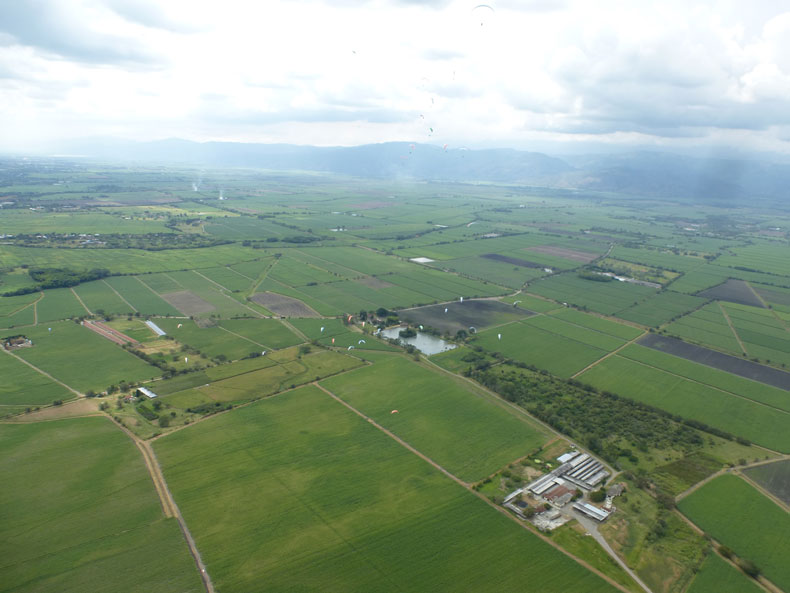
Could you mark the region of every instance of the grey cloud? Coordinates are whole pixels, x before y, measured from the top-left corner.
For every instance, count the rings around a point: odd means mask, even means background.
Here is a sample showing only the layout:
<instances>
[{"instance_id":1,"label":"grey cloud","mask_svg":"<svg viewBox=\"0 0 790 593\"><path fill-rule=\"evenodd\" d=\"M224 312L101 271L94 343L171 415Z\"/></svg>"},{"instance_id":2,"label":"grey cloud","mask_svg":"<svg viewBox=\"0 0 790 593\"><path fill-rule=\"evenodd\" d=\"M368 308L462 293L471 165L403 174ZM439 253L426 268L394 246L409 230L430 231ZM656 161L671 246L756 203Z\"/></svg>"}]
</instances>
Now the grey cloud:
<instances>
[{"instance_id":1,"label":"grey cloud","mask_svg":"<svg viewBox=\"0 0 790 593\"><path fill-rule=\"evenodd\" d=\"M162 3L146 0L105 0L105 5L111 10L125 19L150 28L155 28L178 33L192 33L197 32L202 29L190 23L187 18L176 18L165 13L162 9Z\"/></svg>"},{"instance_id":2,"label":"grey cloud","mask_svg":"<svg viewBox=\"0 0 790 593\"><path fill-rule=\"evenodd\" d=\"M137 40L110 35L90 29L84 16L66 8L56 0L31 0L23 2L0 2L0 33L12 38L16 44L32 47L45 53L82 62L101 64L151 65L160 61Z\"/></svg>"}]
</instances>

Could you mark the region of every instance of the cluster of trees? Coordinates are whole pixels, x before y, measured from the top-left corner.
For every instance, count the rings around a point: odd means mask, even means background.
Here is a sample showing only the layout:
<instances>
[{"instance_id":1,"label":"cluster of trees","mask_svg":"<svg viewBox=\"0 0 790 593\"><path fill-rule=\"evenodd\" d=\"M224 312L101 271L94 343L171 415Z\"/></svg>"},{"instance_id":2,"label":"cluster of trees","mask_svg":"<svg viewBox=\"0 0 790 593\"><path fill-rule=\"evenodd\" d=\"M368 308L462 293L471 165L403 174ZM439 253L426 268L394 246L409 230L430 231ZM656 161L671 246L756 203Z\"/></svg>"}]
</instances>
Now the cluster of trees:
<instances>
[{"instance_id":1,"label":"cluster of trees","mask_svg":"<svg viewBox=\"0 0 790 593\"><path fill-rule=\"evenodd\" d=\"M523 407L533 415L560 431L584 443L588 449L615 465L620 457L626 457L636 464L639 460L635 452L621 447L622 442L631 443L638 451L646 452L653 448L697 447L704 442L696 428L713 432L709 427L693 421L687 421L647 405L620 397L573 380L566 381L510 361L494 366L482 359L479 363L467 370L466 374L509 400Z\"/></svg>"},{"instance_id":2,"label":"cluster of trees","mask_svg":"<svg viewBox=\"0 0 790 593\"><path fill-rule=\"evenodd\" d=\"M14 237L13 241L15 245L26 247L49 247L103 249L137 249L151 251L185 248L201 248L233 243L230 240L197 233L146 233L144 234L102 234L98 239L92 236L87 238L72 234L27 235L21 234Z\"/></svg>"},{"instance_id":3,"label":"cluster of trees","mask_svg":"<svg viewBox=\"0 0 790 593\"><path fill-rule=\"evenodd\" d=\"M109 269L97 268L85 271L79 271L63 268L30 268L28 272L31 278L37 285L20 288L16 290L4 293L3 296L14 296L32 293L45 289L50 289L75 286L83 282L87 282L100 279L110 275Z\"/></svg>"}]
</instances>

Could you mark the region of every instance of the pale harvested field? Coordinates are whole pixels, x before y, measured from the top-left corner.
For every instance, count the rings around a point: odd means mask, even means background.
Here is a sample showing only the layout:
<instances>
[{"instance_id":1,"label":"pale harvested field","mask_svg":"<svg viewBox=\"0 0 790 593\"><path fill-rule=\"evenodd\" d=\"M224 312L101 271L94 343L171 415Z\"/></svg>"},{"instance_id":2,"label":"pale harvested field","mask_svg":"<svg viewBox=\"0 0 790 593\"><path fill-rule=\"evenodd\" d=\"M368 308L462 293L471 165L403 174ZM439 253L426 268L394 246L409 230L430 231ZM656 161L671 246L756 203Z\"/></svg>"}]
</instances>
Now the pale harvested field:
<instances>
[{"instance_id":1,"label":"pale harvested field","mask_svg":"<svg viewBox=\"0 0 790 593\"><path fill-rule=\"evenodd\" d=\"M160 295L164 300L173 306L185 315L190 316L210 312L215 310L214 306L190 291L178 291Z\"/></svg>"},{"instance_id":2,"label":"pale harvested field","mask_svg":"<svg viewBox=\"0 0 790 593\"><path fill-rule=\"evenodd\" d=\"M590 253L561 247L551 246L537 246L527 248L524 250L563 258L583 263L588 263L598 257L598 255Z\"/></svg>"},{"instance_id":3,"label":"pale harvested field","mask_svg":"<svg viewBox=\"0 0 790 593\"><path fill-rule=\"evenodd\" d=\"M288 317L319 317L319 314L299 300L294 298L270 292L255 293L251 298L253 301L261 305L276 315Z\"/></svg>"}]
</instances>

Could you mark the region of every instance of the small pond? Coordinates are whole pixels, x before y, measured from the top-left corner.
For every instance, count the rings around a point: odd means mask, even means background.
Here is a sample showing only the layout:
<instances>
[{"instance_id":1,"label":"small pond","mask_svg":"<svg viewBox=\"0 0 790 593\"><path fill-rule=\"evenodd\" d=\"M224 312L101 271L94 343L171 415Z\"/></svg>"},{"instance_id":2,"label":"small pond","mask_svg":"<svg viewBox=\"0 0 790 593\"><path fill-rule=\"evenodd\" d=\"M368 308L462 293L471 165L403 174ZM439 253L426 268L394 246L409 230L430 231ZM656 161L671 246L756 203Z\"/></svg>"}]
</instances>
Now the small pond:
<instances>
[{"instance_id":1,"label":"small pond","mask_svg":"<svg viewBox=\"0 0 790 593\"><path fill-rule=\"evenodd\" d=\"M424 354L429 355L435 354L456 348L456 345L429 334L418 332L415 337L407 338L400 338L399 333L404 327L393 327L381 331L380 335L386 338L399 340L400 343L412 345Z\"/></svg>"}]
</instances>

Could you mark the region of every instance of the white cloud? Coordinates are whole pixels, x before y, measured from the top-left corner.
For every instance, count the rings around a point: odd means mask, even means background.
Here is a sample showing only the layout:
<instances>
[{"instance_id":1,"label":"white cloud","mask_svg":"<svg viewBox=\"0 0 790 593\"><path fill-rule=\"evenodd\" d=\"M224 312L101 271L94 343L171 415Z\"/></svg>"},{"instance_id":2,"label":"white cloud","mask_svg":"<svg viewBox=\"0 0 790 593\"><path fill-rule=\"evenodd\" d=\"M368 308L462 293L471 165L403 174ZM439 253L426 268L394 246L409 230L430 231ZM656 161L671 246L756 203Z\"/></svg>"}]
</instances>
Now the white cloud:
<instances>
[{"instance_id":1,"label":"white cloud","mask_svg":"<svg viewBox=\"0 0 790 593\"><path fill-rule=\"evenodd\" d=\"M475 146L529 146L534 141L589 141L670 145L688 140L783 150L790 117L790 14L767 2L756 8L734 1L638 3L609 0L593 3L576 0L490 3L493 10L474 8L480 3L461 1L423 3L374 0L362 4L311 1L171 0L167 2L116 0L33 0L2 4L0 14L0 125L4 129L2 149L31 146L45 139L110 134L139 139L179 136L193 139L340 144L405 140Z\"/></svg>"}]
</instances>

